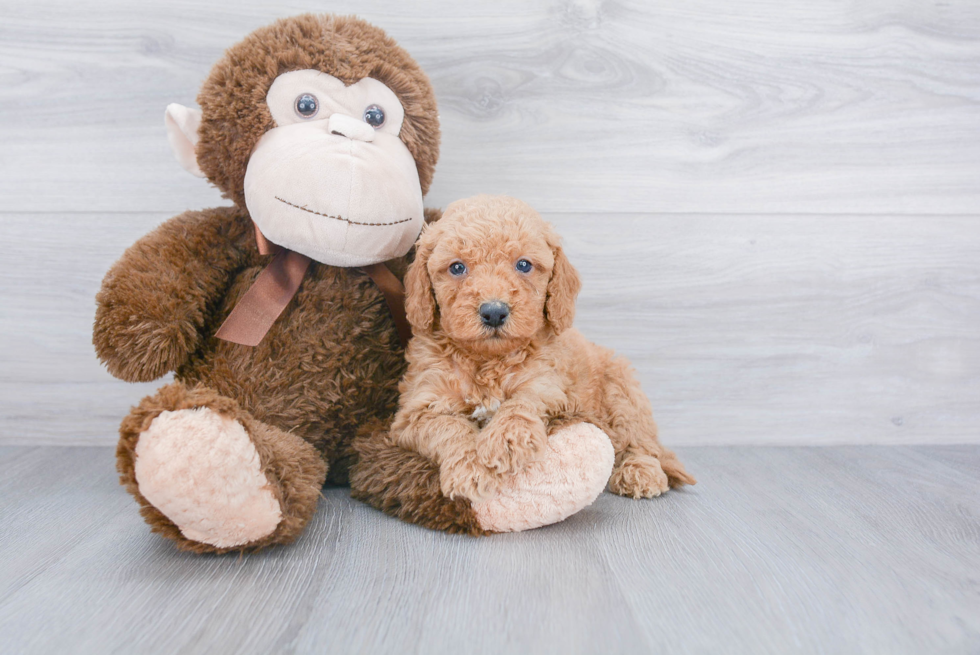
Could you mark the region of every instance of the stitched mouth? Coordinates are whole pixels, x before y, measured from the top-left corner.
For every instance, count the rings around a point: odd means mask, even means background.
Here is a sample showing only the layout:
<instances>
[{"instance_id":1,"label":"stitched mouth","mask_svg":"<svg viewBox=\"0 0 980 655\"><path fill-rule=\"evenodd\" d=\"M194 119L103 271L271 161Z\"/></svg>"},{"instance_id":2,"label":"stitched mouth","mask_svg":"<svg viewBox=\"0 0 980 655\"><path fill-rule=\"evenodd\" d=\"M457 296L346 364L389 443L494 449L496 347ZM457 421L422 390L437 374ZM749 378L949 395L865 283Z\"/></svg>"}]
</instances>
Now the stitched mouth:
<instances>
[{"instance_id":1,"label":"stitched mouth","mask_svg":"<svg viewBox=\"0 0 980 655\"><path fill-rule=\"evenodd\" d=\"M339 216L335 216L315 211L295 204L285 200L275 195L275 199L287 205L315 215L348 223L353 225L368 226L390 226L410 222L413 218L408 218L390 222L380 223L359 222Z\"/></svg>"}]
</instances>

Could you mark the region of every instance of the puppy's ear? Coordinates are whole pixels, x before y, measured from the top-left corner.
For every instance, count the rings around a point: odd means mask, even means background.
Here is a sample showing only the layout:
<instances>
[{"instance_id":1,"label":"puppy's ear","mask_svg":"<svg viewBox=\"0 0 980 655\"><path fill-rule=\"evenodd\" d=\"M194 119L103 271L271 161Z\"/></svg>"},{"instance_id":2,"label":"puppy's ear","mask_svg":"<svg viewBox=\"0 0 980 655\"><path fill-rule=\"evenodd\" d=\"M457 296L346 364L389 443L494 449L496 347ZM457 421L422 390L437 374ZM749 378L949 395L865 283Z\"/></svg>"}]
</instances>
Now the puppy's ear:
<instances>
[{"instance_id":1,"label":"puppy's ear","mask_svg":"<svg viewBox=\"0 0 980 655\"><path fill-rule=\"evenodd\" d=\"M555 335L559 334L571 326L573 322L575 309L575 299L580 290L581 286L579 275L566 256L560 246L556 246L554 250L554 265L552 275L547 288L547 294L545 304L545 315Z\"/></svg>"},{"instance_id":2,"label":"puppy's ear","mask_svg":"<svg viewBox=\"0 0 980 655\"><path fill-rule=\"evenodd\" d=\"M435 317L436 303L431 280L427 270L427 263L432 251L432 247L420 241L417 245L415 259L409 267L405 276L406 298L406 313L414 333L431 332Z\"/></svg>"}]
</instances>

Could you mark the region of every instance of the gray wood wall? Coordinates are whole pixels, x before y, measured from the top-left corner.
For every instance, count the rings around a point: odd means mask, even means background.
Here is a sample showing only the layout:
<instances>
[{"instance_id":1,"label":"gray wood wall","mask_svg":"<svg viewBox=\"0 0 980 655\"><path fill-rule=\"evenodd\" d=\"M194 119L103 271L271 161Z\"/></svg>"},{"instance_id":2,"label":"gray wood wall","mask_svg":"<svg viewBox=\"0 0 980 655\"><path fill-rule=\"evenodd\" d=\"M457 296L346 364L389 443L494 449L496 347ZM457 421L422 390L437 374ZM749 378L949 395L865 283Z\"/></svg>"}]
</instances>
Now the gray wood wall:
<instances>
[{"instance_id":1,"label":"gray wood wall","mask_svg":"<svg viewBox=\"0 0 980 655\"><path fill-rule=\"evenodd\" d=\"M603 2L543 0L256 2L1 1L0 6L0 427L0 443L111 444L125 409L157 385L129 385L113 380L97 363L90 344L93 298L104 272L129 244L161 221L186 209L224 204L215 190L179 169L168 149L162 117L167 102L193 103L199 85L224 48L273 18L312 10L359 14L389 30L429 71L441 106L443 154L428 204L436 207L477 192L506 193L528 200L558 226L585 281L577 323L590 337L631 357L651 398L667 444L977 442L980 436L980 8L976 0L917 1L685 0Z\"/></svg>"}]
</instances>

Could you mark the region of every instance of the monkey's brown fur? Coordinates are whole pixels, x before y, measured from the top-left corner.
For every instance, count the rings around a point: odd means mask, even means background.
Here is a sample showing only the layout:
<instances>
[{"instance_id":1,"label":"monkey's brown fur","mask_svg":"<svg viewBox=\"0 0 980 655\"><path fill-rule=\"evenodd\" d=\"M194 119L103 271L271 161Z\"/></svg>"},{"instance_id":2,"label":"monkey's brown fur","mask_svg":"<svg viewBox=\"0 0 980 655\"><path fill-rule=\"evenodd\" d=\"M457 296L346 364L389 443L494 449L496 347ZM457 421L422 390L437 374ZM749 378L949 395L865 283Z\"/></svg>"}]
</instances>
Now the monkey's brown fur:
<instances>
[{"instance_id":1,"label":"monkey's brown fur","mask_svg":"<svg viewBox=\"0 0 980 655\"><path fill-rule=\"evenodd\" d=\"M304 15L261 28L227 51L203 86L198 99L203 111L197 154L201 169L236 207L187 212L172 219L134 244L108 272L98 295L93 339L97 353L113 375L128 381L150 381L174 370L176 381L145 400L122 422L117 461L122 483L135 495L150 526L185 549L202 553L227 550L183 538L178 528L139 494L133 470L135 445L140 433L161 411L205 407L241 422L259 453L261 468L281 506L283 520L270 536L231 550L250 550L295 539L315 510L316 498L325 479L343 483L355 454L350 444L358 429L376 419L388 419L396 409L398 380L405 369L404 354L382 293L362 271L312 263L300 289L260 344L253 348L215 339L214 333L269 260L257 252L253 225L245 208L243 180L250 152L262 134L274 125L264 98L278 74L312 67L351 83L363 77L375 77L396 92L406 111L400 136L416 160L423 193L428 190L438 155L439 131L435 100L429 81L413 59L379 29L355 18ZM456 525L475 525L468 503L441 498L427 461L416 461L403 472L404 462L381 458L374 473L381 478L407 474L403 507L440 525L448 515ZM405 258L387 262L399 278L405 273ZM426 220L434 220L439 213L427 210ZM368 499L376 488L361 492Z\"/></svg>"},{"instance_id":2,"label":"monkey's brown fur","mask_svg":"<svg viewBox=\"0 0 980 655\"><path fill-rule=\"evenodd\" d=\"M560 247L557 235L530 207L512 198L480 196L451 204L441 220L424 231L406 278L406 309L415 335L408 348L409 372L401 383L400 407L389 432L373 432L374 448L402 449L441 464L441 489L446 496L478 501L495 493L503 477L520 471L541 453L555 422L587 421L607 433L617 454L609 486L616 493L637 498L657 496L669 488L696 483L674 454L659 443L650 405L625 359L589 342L571 326L580 279ZM494 331L481 321L480 306L495 300L510 307L506 322ZM523 259L533 263L530 272L515 271L515 262ZM465 264L465 272L454 276L449 269L453 263ZM493 416L484 426L475 418L480 414ZM369 447L360 439L355 446L366 453Z\"/></svg>"},{"instance_id":3,"label":"monkey's brown fur","mask_svg":"<svg viewBox=\"0 0 980 655\"><path fill-rule=\"evenodd\" d=\"M140 503L142 514L154 531L176 541L181 548L195 552L223 552L239 548L222 549L186 539L171 521L141 496L133 471L136 444L140 435L161 411L188 409L205 406L241 423L248 432L259 455L263 471L283 511L283 519L272 534L252 544L252 548L291 541L301 533L316 506L327 467L326 462L300 438L257 420L239 407L235 401L204 387L190 388L179 382L163 387L155 395L145 398L124 420L120 429L121 438L117 447L117 459L122 482Z\"/></svg>"},{"instance_id":4,"label":"monkey's brown fur","mask_svg":"<svg viewBox=\"0 0 980 655\"><path fill-rule=\"evenodd\" d=\"M468 500L461 498L449 501L441 491L438 466L415 451L394 445L387 439L389 422L376 421L364 426L353 445L358 454L350 473L350 480L353 497L368 503L387 514L430 529L482 537L491 533L481 527Z\"/></svg>"},{"instance_id":5,"label":"monkey's brown fur","mask_svg":"<svg viewBox=\"0 0 980 655\"><path fill-rule=\"evenodd\" d=\"M224 56L212 69L197 98L204 116L196 149L199 166L209 179L240 207L245 207L243 184L248 159L261 136L275 125L265 101L269 88L277 75L296 70L313 69L328 73L349 85L365 77L377 79L394 91L403 105L405 118L399 136L416 160L423 196L428 192L438 157L440 135L436 102L428 78L411 56L379 28L354 17L304 15L281 20L255 31L226 51Z\"/></svg>"}]
</instances>

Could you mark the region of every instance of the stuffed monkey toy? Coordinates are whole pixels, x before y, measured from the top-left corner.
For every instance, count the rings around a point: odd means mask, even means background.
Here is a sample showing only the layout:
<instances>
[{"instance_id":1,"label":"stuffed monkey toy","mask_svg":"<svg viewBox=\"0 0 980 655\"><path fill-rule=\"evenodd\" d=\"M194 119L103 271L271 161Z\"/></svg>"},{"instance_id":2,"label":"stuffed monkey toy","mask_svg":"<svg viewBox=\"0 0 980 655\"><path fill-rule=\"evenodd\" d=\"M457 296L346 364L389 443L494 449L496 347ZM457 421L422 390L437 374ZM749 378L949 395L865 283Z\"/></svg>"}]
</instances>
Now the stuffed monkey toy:
<instances>
[{"instance_id":1,"label":"stuffed monkey toy","mask_svg":"<svg viewBox=\"0 0 980 655\"><path fill-rule=\"evenodd\" d=\"M122 422L116 460L122 482L137 501L148 525L182 549L197 552L249 551L294 540L312 517L324 482L344 484L354 462L371 485L354 488L354 496L425 527L472 534L509 529L504 491L494 521L479 517L468 500L441 495L437 467L417 454L383 445L361 462L352 445L355 435L389 420L398 405L398 381L405 370L404 343L410 335L404 317L402 280L410 251L425 221L438 219L438 211L422 209L439 153L437 106L429 80L415 61L380 29L353 17L303 14L257 30L227 51L199 90L199 110L170 104L165 119L170 144L182 166L218 187L233 206L181 213L135 243L107 273L98 296L93 339L97 354L114 376L129 381L151 381L173 371L176 379L139 403ZM541 497L554 499L522 513L522 528L556 521L590 503L600 491L584 483L549 487ZM584 480L604 464L586 463L571 477Z\"/></svg>"}]
</instances>

